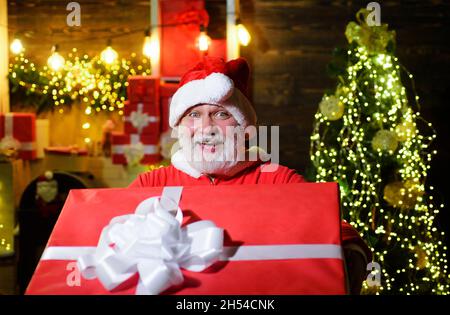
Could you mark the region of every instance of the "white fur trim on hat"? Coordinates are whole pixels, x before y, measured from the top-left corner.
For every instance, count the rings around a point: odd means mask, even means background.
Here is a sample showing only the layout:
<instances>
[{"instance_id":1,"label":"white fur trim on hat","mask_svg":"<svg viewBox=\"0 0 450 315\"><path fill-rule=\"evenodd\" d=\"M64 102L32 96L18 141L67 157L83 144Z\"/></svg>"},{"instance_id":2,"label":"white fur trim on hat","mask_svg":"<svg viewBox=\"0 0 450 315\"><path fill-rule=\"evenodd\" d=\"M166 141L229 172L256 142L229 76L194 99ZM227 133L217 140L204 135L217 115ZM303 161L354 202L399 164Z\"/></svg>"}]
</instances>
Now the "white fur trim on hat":
<instances>
[{"instance_id":1,"label":"white fur trim on hat","mask_svg":"<svg viewBox=\"0 0 450 315\"><path fill-rule=\"evenodd\" d=\"M194 80L187 83L180 87L173 96L170 104L169 125L173 128L177 125L185 112L193 106L201 104L210 104L221 105L227 109L241 126L245 127L256 123L256 114L250 102L246 97L239 89L235 88L232 79L221 73L213 73L203 79Z\"/></svg>"}]
</instances>

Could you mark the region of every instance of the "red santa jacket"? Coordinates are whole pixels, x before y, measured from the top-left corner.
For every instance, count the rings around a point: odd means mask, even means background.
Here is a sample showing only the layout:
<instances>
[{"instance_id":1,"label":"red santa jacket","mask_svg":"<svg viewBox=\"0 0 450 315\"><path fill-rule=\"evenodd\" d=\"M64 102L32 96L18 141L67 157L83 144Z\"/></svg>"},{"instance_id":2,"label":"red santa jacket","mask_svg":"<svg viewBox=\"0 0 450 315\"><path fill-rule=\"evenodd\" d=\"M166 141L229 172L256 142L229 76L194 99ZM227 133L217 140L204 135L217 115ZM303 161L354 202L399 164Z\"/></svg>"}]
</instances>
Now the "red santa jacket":
<instances>
[{"instance_id":1,"label":"red santa jacket","mask_svg":"<svg viewBox=\"0 0 450 315\"><path fill-rule=\"evenodd\" d=\"M262 171L270 164L266 163L257 163L244 169L238 173L231 177L216 177L214 178L204 174L199 174L198 177L194 177L176 168L172 165L141 174L128 186L132 188L158 186L181 186L204 185L229 185L252 184L274 184L297 183L305 182L304 178L294 170L281 165L276 165L276 170L272 172ZM342 221L342 243L344 247L350 247L361 251L369 262L372 258L372 253L357 231L346 221Z\"/></svg>"}]
</instances>

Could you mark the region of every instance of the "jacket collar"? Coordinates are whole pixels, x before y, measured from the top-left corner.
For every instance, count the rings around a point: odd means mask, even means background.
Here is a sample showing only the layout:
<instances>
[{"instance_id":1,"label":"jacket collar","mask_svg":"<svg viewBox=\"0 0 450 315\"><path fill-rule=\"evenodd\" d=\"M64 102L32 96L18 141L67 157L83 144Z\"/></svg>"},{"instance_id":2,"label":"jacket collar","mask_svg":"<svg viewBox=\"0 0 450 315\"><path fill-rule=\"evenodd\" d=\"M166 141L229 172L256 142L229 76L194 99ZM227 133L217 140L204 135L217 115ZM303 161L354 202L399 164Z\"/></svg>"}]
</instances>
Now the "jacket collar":
<instances>
[{"instance_id":1,"label":"jacket collar","mask_svg":"<svg viewBox=\"0 0 450 315\"><path fill-rule=\"evenodd\" d=\"M179 149L176 153L172 155L171 160L172 165L177 169L195 178L199 178L202 174L197 170L190 165L186 159L185 155L183 154L181 149Z\"/></svg>"}]
</instances>

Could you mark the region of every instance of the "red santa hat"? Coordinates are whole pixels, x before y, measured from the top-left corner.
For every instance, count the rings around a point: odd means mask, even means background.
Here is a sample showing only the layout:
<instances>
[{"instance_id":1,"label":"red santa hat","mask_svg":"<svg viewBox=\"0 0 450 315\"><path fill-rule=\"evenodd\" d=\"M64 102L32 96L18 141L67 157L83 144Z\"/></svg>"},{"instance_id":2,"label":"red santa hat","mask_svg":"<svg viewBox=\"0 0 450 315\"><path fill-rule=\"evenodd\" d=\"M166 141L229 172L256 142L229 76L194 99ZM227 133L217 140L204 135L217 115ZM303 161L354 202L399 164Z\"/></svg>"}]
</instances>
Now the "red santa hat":
<instances>
[{"instance_id":1,"label":"red santa hat","mask_svg":"<svg viewBox=\"0 0 450 315\"><path fill-rule=\"evenodd\" d=\"M172 128L178 125L179 121L187 110L195 105L204 104L209 104L220 105L226 108L239 124L245 128L250 125L255 125L257 120L256 113L248 98L248 91L249 67L245 59L240 58L226 62L221 58L213 57L208 56L186 73L182 77L178 88L171 101L170 106L169 123Z\"/></svg>"}]
</instances>

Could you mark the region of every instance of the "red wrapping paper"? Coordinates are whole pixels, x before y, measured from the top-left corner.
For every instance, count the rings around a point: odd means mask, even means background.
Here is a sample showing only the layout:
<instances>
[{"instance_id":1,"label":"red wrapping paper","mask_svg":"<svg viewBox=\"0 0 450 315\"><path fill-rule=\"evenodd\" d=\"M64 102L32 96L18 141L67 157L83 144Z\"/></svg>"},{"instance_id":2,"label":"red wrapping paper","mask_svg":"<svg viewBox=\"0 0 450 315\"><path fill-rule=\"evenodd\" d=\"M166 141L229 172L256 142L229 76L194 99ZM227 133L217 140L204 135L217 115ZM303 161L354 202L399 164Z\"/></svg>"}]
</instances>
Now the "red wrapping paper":
<instances>
[{"instance_id":1,"label":"red wrapping paper","mask_svg":"<svg viewBox=\"0 0 450 315\"><path fill-rule=\"evenodd\" d=\"M31 160L36 159L37 155L36 142L36 130L35 123L36 117L34 113L10 113L6 114L0 114L0 142L7 137L12 137L20 143L20 148L18 151L19 158L26 160Z\"/></svg>"},{"instance_id":2,"label":"red wrapping paper","mask_svg":"<svg viewBox=\"0 0 450 315\"><path fill-rule=\"evenodd\" d=\"M222 59L227 60L226 53L227 48L226 47L226 39L212 39L211 44L208 50L208 55L216 57L224 58Z\"/></svg>"},{"instance_id":3,"label":"red wrapping paper","mask_svg":"<svg viewBox=\"0 0 450 315\"><path fill-rule=\"evenodd\" d=\"M143 76L138 75L134 76L129 76L127 82L128 82L127 93L128 100L133 103L142 102L150 103L154 104L158 102L159 96L159 78L156 78L148 76Z\"/></svg>"},{"instance_id":4,"label":"red wrapping paper","mask_svg":"<svg viewBox=\"0 0 450 315\"><path fill-rule=\"evenodd\" d=\"M302 183L297 184L220 186L187 186L183 188L180 206L184 215L184 224L200 220L212 220L216 225L225 229L225 246L299 244L329 244L340 245L340 216L337 183ZM201 273L183 270L185 280L183 284L166 290L164 294L346 294L346 285L343 259L307 259L303 258L256 261L219 261ZM99 189L71 190L59 219L46 246L96 246L101 231L113 217L134 212L137 205L146 198L161 195L162 187L132 189ZM81 278L80 286L67 286L66 280L70 272L66 268L71 261L63 260L41 260L27 289L27 294L134 294L138 275L111 292L107 291L97 279L89 280Z\"/></svg>"},{"instance_id":5,"label":"red wrapping paper","mask_svg":"<svg viewBox=\"0 0 450 315\"><path fill-rule=\"evenodd\" d=\"M160 1L161 11L161 23L168 26L161 28L161 77L180 77L189 69L199 62L203 55L195 44L200 33L200 24L208 25L209 18L204 8L204 0L172 0L168 1Z\"/></svg>"},{"instance_id":6,"label":"red wrapping paper","mask_svg":"<svg viewBox=\"0 0 450 315\"><path fill-rule=\"evenodd\" d=\"M139 164L152 164L160 162L162 158L161 159L159 144L159 134L155 135L145 135L113 133L112 136L112 144L111 148L112 152L112 160L113 164L120 164L127 165L127 160L124 151L125 147L140 142L144 145L145 154Z\"/></svg>"},{"instance_id":7,"label":"red wrapping paper","mask_svg":"<svg viewBox=\"0 0 450 315\"><path fill-rule=\"evenodd\" d=\"M163 83L160 87L160 98L161 110L160 108L161 116L161 123L160 125L161 129L161 133L162 133L170 129L169 122L169 114L170 102L172 97L176 91L178 87L178 83Z\"/></svg>"}]
</instances>

